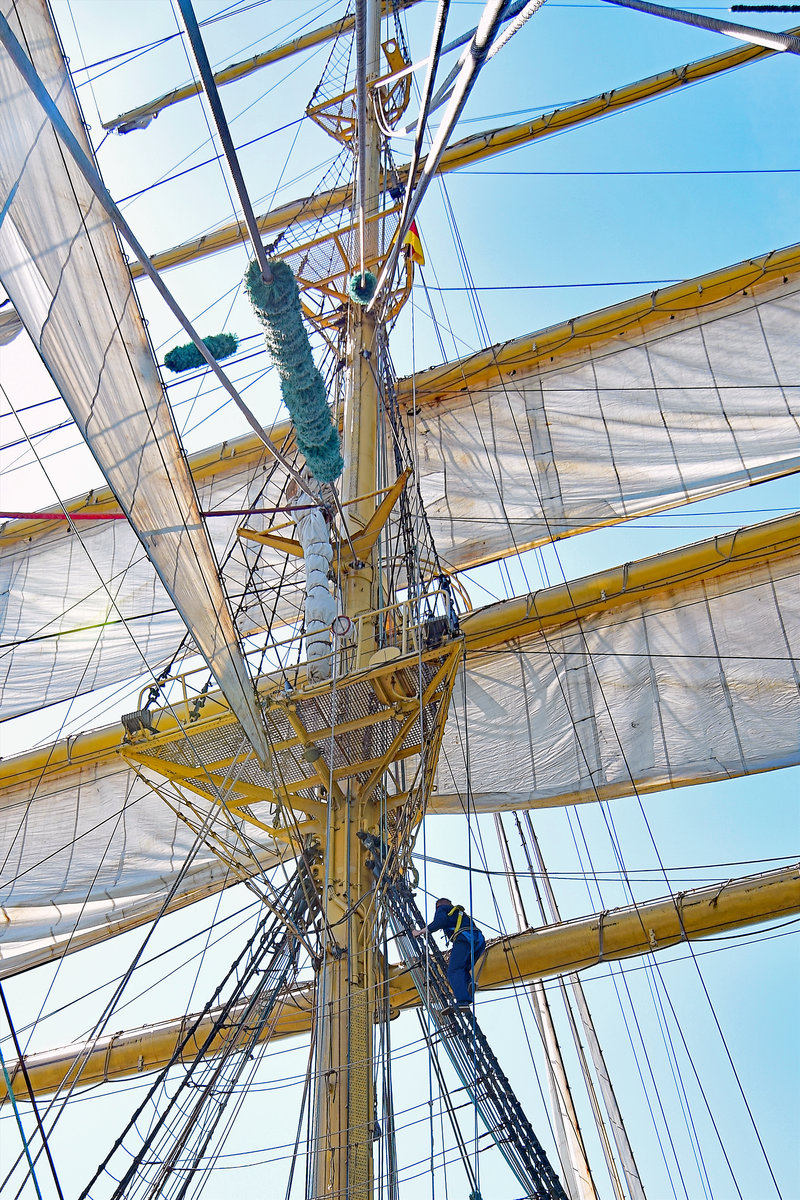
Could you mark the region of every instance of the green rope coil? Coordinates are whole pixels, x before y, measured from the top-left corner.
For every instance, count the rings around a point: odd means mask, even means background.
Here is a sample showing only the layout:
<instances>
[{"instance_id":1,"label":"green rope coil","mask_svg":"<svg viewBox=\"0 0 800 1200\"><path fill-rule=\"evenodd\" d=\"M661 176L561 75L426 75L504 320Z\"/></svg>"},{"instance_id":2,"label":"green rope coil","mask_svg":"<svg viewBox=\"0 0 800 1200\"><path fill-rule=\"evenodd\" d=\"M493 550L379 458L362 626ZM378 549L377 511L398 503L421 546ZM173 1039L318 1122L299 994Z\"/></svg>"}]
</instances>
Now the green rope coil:
<instances>
[{"instance_id":1,"label":"green rope coil","mask_svg":"<svg viewBox=\"0 0 800 1200\"><path fill-rule=\"evenodd\" d=\"M348 294L353 301L362 306L366 306L374 296L377 285L377 277L371 272L365 269L364 273L358 272L351 276L348 282Z\"/></svg>"},{"instance_id":2,"label":"green rope coil","mask_svg":"<svg viewBox=\"0 0 800 1200\"><path fill-rule=\"evenodd\" d=\"M206 365L206 361L193 342L185 345L178 346L168 351L164 358L164 366L172 372L177 373L196 368ZM237 350L239 342L237 335L225 333L202 339L204 344L215 360L223 360L233 355Z\"/></svg>"},{"instance_id":3,"label":"green rope coil","mask_svg":"<svg viewBox=\"0 0 800 1200\"><path fill-rule=\"evenodd\" d=\"M252 260L245 275L245 287L259 320L264 327L267 348L281 379L282 397L294 425L297 443L314 477L321 482L332 482L341 474L343 467L338 430L331 418L322 377L313 359L308 335L303 321L297 283L289 265L283 261L271 262L273 277L271 284L264 283L258 263Z\"/></svg>"}]
</instances>

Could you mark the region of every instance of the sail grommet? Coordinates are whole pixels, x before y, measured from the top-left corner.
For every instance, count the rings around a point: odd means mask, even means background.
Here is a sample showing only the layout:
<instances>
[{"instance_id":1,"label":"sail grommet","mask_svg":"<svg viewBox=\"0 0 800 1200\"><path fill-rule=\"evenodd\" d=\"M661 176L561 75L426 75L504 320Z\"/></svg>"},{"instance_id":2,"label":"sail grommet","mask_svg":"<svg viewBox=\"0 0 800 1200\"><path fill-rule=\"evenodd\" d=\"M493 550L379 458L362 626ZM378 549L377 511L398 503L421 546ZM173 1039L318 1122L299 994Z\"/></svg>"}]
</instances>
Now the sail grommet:
<instances>
[{"instance_id":1,"label":"sail grommet","mask_svg":"<svg viewBox=\"0 0 800 1200\"><path fill-rule=\"evenodd\" d=\"M353 301L362 306L366 306L374 296L377 285L377 278L372 272L366 270L362 272L357 272L351 276L348 282L348 294Z\"/></svg>"}]
</instances>

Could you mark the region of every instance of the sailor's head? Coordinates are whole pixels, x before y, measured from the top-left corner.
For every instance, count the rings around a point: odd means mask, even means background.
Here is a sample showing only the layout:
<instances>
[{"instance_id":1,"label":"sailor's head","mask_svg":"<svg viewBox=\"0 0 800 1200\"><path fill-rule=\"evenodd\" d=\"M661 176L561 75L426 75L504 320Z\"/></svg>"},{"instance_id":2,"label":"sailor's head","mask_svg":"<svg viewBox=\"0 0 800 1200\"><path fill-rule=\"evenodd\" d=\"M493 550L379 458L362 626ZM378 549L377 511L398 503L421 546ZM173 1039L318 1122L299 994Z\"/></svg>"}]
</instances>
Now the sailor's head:
<instances>
[{"instance_id":1,"label":"sailor's head","mask_svg":"<svg viewBox=\"0 0 800 1200\"><path fill-rule=\"evenodd\" d=\"M452 901L447 898L440 898L436 900L435 908L437 909L443 906L452 907Z\"/></svg>"}]
</instances>

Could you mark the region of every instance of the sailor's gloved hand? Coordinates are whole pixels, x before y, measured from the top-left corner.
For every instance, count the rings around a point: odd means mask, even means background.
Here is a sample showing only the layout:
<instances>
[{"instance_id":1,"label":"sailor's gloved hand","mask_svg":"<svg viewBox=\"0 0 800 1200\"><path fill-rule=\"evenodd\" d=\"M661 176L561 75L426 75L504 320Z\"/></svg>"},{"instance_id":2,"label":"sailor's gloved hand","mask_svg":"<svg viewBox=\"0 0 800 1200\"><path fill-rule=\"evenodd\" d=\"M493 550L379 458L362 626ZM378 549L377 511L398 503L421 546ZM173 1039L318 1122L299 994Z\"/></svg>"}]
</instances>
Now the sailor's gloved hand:
<instances>
[{"instance_id":1,"label":"sailor's gloved hand","mask_svg":"<svg viewBox=\"0 0 800 1200\"><path fill-rule=\"evenodd\" d=\"M424 936L426 930L423 928L418 928L411 931L412 936L418 938Z\"/></svg>"}]
</instances>

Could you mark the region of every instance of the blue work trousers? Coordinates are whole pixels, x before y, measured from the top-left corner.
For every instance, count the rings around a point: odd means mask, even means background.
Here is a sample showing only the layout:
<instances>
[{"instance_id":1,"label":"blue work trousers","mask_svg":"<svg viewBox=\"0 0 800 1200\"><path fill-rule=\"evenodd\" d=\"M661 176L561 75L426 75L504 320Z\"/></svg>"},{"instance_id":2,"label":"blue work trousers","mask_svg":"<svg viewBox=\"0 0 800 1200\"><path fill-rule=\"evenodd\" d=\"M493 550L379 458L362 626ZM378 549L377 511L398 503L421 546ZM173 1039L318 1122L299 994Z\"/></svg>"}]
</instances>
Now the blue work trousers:
<instances>
[{"instance_id":1,"label":"blue work trousers","mask_svg":"<svg viewBox=\"0 0 800 1200\"><path fill-rule=\"evenodd\" d=\"M483 934L478 930L460 932L452 945L447 969L448 979L458 1004L469 1004L472 998L475 964L484 952L486 944Z\"/></svg>"}]
</instances>

